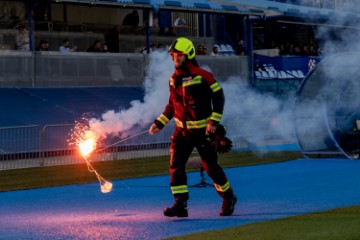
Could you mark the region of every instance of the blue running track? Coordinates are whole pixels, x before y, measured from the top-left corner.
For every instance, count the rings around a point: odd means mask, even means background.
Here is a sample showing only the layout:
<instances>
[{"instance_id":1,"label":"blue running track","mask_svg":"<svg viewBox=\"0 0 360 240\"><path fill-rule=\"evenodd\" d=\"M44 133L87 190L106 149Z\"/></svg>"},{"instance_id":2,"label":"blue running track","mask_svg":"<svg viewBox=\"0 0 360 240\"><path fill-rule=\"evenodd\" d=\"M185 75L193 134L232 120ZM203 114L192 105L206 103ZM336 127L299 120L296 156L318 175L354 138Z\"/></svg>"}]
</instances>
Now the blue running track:
<instances>
[{"instance_id":1,"label":"blue running track","mask_svg":"<svg viewBox=\"0 0 360 240\"><path fill-rule=\"evenodd\" d=\"M189 213L189 218L167 218L162 215L162 208L172 205L172 197L168 187L169 175L114 181L113 192L106 194L101 194L98 183L6 192L0 193L0 239L144 239L159 239L210 230L236 226L306 213L360 204L360 160L332 159L309 160L300 159L281 163L225 169L232 185L239 199L233 217L219 217L221 202L213 187L190 188ZM189 173L188 185L198 184L200 180L199 173Z\"/></svg>"}]
</instances>

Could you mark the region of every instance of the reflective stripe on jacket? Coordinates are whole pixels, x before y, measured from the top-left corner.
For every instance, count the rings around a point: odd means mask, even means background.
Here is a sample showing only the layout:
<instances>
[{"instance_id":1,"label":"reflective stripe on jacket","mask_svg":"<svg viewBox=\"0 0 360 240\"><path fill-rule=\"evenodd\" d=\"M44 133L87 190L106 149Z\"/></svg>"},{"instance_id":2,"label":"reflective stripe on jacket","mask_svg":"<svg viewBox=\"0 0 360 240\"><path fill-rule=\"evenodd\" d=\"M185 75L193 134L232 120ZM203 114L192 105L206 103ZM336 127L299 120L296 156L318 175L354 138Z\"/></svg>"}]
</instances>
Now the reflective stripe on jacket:
<instances>
[{"instance_id":1,"label":"reflective stripe on jacket","mask_svg":"<svg viewBox=\"0 0 360 240\"><path fill-rule=\"evenodd\" d=\"M205 128L208 123L216 125L220 122L222 116L224 105L224 95L223 90L219 84L211 73L199 67L192 65L190 62L185 70L176 69L175 73L171 77L169 81L170 93L169 101L165 108L164 112L155 120L156 125L161 128L165 125L174 117L177 126L181 128L194 129Z\"/></svg>"}]
</instances>

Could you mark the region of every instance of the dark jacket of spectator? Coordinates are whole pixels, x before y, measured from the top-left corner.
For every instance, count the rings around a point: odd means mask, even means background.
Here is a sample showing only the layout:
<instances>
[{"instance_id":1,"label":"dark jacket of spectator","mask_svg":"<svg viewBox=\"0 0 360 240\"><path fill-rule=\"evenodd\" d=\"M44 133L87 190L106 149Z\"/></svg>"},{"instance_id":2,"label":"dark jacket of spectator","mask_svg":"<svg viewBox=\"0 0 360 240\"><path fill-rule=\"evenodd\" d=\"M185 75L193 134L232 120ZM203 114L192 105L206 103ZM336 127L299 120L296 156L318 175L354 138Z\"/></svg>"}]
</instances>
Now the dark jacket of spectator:
<instances>
[{"instance_id":1,"label":"dark jacket of spectator","mask_svg":"<svg viewBox=\"0 0 360 240\"><path fill-rule=\"evenodd\" d=\"M139 16L137 10L133 10L132 13L127 14L123 21L122 25L127 26L138 26L139 22Z\"/></svg>"},{"instance_id":2,"label":"dark jacket of spectator","mask_svg":"<svg viewBox=\"0 0 360 240\"><path fill-rule=\"evenodd\" d=\"M101 44L100 40L95 40L93 44L93 45L90 46L87 50L87 52L102 52L101 45Z\"/></svg>"},{"instance_id":3,"label":"dark jacket of spectator","mask_svg":"<svg viewBox=\"0 0 360 240\"><path fill-rule=\"evenodd\" d=\"M38 47L34 50L38 51L48 51L49 47L49 42L46 40L41 40L39 43Z\"/></svg>"}]
</instances>

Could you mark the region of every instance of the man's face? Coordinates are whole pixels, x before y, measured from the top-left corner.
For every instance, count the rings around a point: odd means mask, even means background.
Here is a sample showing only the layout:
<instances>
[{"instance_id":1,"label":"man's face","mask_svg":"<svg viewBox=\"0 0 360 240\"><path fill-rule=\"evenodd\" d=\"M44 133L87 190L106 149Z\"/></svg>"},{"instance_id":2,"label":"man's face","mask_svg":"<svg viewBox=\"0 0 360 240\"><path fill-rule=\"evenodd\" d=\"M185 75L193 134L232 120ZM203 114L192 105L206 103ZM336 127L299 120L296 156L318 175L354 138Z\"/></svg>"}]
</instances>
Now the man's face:
<instances>
[{"instance_id":1,"label":"man's face","mask_svg":"<svg viewBox=\"0 0 360 240\"><path fill-rule=\"evenodd\" d=\"M180 52L173 52L172 55L174 63L176 68L181 66L184 61L185 63L186 58L185 54Z\"/></svg>"}]
</instances>

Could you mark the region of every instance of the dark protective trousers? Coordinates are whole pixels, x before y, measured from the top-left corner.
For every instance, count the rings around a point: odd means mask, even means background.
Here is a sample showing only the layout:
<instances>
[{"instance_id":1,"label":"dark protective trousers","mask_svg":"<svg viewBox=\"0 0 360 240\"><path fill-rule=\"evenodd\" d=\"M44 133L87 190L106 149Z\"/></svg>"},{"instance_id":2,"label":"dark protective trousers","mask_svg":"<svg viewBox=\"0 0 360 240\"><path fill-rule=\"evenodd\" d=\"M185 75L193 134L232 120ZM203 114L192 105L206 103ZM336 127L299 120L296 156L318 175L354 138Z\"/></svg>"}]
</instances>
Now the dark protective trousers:
<instances>
[{"instance_id":1,"label":"dark protective trousers","mask_svg":"<svg viewBox=\"0 0 360 240\"><path fill-rule=\"evenodd\" d=\"M193 150L196 147L202 160L202 165L205 171L215 184L222 186L229 182L222 168L217 162L218 158L217 152L215 150L215 146L205 139L205 128L192 130L191 131L176 127L172 137L171 136L170 159L170 183L171 187L185 185L187 185L187 178L185 168L187 161ZM216 190L221 197L229 199L233 197L233 192L231 187L225 191ZM174 194L175 201L186 201L189 197L189 192Z\"/></svg>"}]
</instances>

